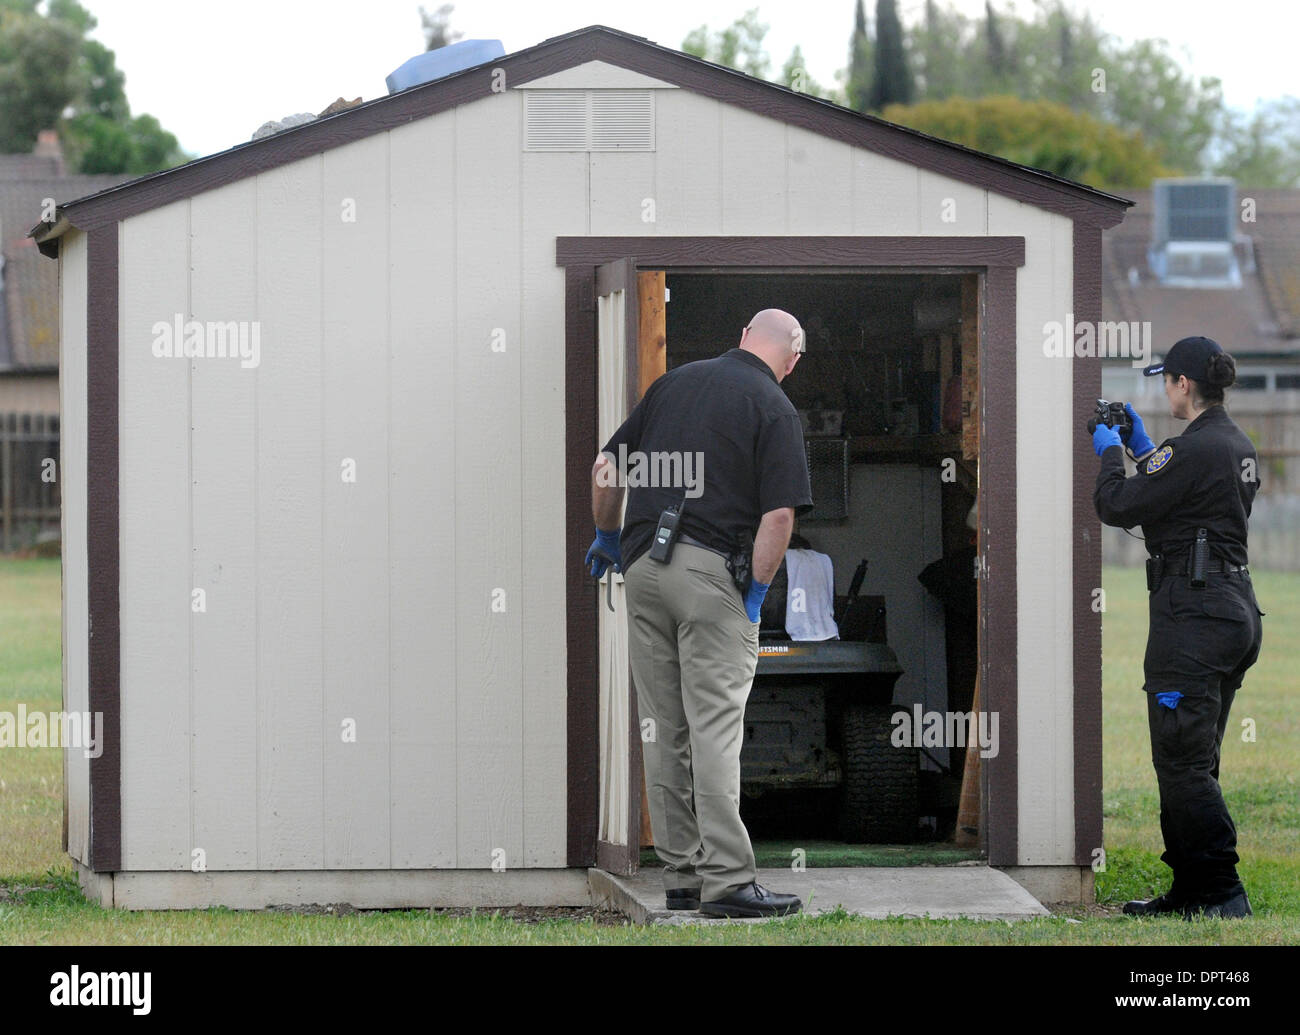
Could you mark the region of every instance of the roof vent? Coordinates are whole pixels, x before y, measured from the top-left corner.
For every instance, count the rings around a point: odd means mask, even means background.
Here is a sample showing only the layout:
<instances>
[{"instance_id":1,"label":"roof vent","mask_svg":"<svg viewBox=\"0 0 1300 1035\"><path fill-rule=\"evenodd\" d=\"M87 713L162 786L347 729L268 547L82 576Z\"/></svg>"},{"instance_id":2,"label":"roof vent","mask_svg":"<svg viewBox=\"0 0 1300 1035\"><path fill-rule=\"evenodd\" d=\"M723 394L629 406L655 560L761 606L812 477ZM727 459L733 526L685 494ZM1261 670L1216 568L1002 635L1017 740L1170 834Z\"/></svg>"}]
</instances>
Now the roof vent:
<instances>
[{"instance_id":1,"label":"roof vent","mask_svg":"<svg viewBox=\"0 0 1300 1035\"><path fill-rule=\"evenodd\" d=\"M386 77L388 92L393 94L505 56L505 50L500 40L473 39L460 41L416 56L408 60Z\"/></svg>"},{"instance_id":2,"label":"roof vent","mask_svg":"<svg viewBox=\"0 0 1300 1035\"><path fill-rule=\"evenodd\" d=\"M524 147L526 151L653 151L655 144L654 96L652 90L530 90L525 93Z\"/></svg>"}]
</instances>

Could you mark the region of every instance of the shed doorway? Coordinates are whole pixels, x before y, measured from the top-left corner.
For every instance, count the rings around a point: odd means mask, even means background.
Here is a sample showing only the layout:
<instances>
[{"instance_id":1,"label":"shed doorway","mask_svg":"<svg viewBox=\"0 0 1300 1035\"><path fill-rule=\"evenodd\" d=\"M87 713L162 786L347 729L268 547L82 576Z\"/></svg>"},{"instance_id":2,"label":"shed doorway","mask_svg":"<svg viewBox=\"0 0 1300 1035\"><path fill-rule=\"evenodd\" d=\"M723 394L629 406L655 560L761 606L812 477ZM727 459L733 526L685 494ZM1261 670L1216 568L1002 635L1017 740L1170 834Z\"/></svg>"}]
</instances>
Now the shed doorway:
<instances>
[{"instance_id":1,"label":"shed doorway","mask_svg":"<svg viewBox=\"0 0 1300 1035\"><path fill-rule=\"evenodd\" d=\"M803 416L816 509L797 523L792 544L830 558L838 639L826 642L797 641L786 628L784 568L764 610L759 666L746 715L741 810L763 864L789 865L787 844L813 845L840 865L873 861L882 844L914 846L913 859L943 860L924 846L979 849L982 812L977 724L953 740L954 716L977 711L978 615L974 506L978 493L979 272L963 270L635 270L629 261L597 272L602 434L608 417L631 406L660 372L733 348L750 316L765 307L793 312L805 328L808 352L783 386ZM602 770L638 758L616 803L605 799L606 788L621 792L602 774L602 816L627 814L639 829L642 852L625 856L653 858L637 751L607 753L607 711L602 718ZM602 702L623 689L604 661L619 658L617 641L601 623ZM610 381L617 370L625 381L623 398ZM967 802L957 831L964 777Z\"/></svg>"}]
</instances>

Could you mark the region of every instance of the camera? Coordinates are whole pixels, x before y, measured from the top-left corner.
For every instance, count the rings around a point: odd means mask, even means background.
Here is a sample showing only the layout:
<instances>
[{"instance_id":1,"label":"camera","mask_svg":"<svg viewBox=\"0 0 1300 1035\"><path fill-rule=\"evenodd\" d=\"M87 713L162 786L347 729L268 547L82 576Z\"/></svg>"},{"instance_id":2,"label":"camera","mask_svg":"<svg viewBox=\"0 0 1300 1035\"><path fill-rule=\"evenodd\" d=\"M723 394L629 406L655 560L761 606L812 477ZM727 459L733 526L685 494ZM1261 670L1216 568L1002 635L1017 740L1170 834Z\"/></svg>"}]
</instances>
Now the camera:
<instances>
[{"instance_id":1,"label":"camera","mask_svg":"<svg viewBox=\"0 0 1300 1035\"><path fill-rule=\"evenodd\" d=\"M1122 402L1110 402L1104 399L1098 399L1093 417L1087 422L1087 429L1089 433L1095 432L1098 425L1106 425L1115 429L1122 434L1133 427Z\"/></svg>"}]
</instances>

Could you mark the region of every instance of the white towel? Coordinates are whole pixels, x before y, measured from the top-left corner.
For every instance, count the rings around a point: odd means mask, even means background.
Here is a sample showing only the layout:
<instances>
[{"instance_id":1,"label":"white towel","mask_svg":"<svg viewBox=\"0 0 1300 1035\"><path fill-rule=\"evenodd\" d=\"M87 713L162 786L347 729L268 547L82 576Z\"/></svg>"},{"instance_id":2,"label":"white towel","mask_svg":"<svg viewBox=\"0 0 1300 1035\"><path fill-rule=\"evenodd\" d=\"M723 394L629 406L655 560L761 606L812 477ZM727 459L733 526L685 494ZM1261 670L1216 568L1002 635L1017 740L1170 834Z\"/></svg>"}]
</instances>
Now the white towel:
<instances>
[{"instance_id":1,"label":"white towel","mask_svg":"<svg viewBox=\"0 0 1300 1035\"><path fill-rule=\"evenodd\" d=\"M838 638L838 629L833 617L834 605L834 586L832 561L828 555L813 550L791 549L785 553L788 586L787 593L786 630L793 640L820 641Z\"/></svg>"}]
</instances>

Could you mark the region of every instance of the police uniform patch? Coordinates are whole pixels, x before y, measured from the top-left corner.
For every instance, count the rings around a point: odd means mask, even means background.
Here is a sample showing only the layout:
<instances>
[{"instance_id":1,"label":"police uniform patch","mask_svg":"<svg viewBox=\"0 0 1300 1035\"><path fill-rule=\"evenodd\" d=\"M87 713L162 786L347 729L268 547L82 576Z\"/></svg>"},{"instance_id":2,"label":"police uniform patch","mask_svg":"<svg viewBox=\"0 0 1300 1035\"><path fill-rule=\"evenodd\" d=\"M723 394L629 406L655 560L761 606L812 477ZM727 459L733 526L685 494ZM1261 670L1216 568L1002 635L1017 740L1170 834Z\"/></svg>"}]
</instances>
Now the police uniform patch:
<instances>
[{"instance_id":1,"label":"police uniform patch","mask_svg":"<svg viewBox=\"0 0 1300 1035\"><path fill-rule=\"evenodd\" d=\"M1147 459L1145 467L1145 473L1150 474L1155 473L1164 467L1168 462L1172 456L1173 450L1171 445L1164 445Z\"/></svg>"}]
</instances>

